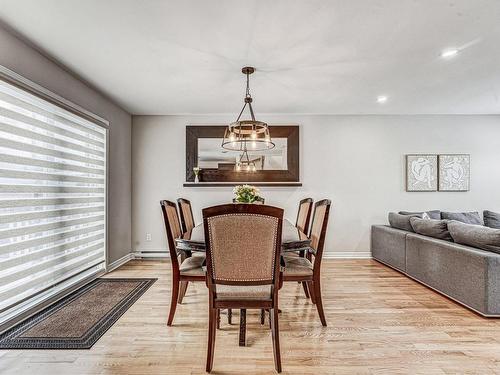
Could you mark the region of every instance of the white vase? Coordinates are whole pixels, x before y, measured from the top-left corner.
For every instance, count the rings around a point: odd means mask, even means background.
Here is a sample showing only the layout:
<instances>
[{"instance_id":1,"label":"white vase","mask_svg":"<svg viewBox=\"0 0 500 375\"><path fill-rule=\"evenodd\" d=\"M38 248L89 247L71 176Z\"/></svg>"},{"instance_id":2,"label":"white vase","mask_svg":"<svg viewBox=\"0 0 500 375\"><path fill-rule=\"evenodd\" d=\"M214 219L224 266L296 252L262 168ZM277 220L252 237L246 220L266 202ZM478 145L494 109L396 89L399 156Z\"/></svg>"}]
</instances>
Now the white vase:
<instances>
[{"instance_id":1,"label":"white vase","mask_svg":"<svg viewBox=\"0 0 500 375\"><path fill-rule=\"evenodd\" d=\"M199 180L199 176L197 175L195 175L194 183L199 183L200 181Z\"/></svg>"}]
</instances>

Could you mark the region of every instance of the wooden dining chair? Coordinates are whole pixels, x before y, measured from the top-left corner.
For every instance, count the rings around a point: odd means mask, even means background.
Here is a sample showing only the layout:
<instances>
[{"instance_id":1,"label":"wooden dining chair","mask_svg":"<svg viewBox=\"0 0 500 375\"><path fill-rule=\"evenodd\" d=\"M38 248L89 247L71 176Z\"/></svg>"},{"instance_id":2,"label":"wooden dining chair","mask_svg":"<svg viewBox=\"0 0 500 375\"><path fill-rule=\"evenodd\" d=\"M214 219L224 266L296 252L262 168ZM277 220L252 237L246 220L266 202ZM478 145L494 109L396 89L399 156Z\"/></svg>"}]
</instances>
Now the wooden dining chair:
<instances>
[{"instance_id":1,"label":"wooden dining chair","mask_svg":"<svg viewBox=\"0 0 500 375\"><path fill-rule=\"evenodd\" d=\"M323 326L327 326L323 308L321 290L321 264L328 222L331 201L327 199L316 202L314 206L314 211L310 233L309 237L311 241L310 249L305 257L301 257L286 255L284 257L285 264L284 281L305 282L313 303L315 303L317 308L320 319Z\"/></svg>"},{"instance_id":2,"label":"wooden dining chair","mask_svg":"<svg viewBox=\"0 0 500 375\"><path fill-rule=\"evenodd\" d=\"M313 198L304 198L299 203L299 208L297 214L296 222L295 226L302 232L306 234L308 233L309 225L311 214L313 203Z\"/></svg>"},{"instance_id":3,"label":"wooden dining chair","mask_svg":"<svg viewBox=\"0 0 500 375\"><path fill-rule=\"evenodd\" d=\"M209 291L209 326L206 371L212 371L215 345L217 310L228 308L241 309L242 314L246 314L246 309L270 309L275 370L281 373L281 358L279 340L278 301L278 292L280 285L280 259L283 210L275 207L249 204L228 204L203 209L203 218L207 252L207 284Z\"/></svg>"},{"instance_id":4,"label":"wooden dining chair","mask_svg":"<svg viewBox=\"0 0 500 375\"><path fill-rule=\"evenodd\" d=\"M295 225L299 230L305 234L307 234L309 229L309 225L313 203L313 198L305 198L300 201ZM306 282L302 282L303 289L305 294L306 298L310 298ZM297 255L304 257L306 252L302 249Z\"/></svg>"},{"instance_id":5,"label":"wooden dining chair","mask_svg":"<svg viewBox=\"0 0 500 375\"><path fill-rule=\"evenodd\" d=\"M171 327L176 309L177 303L181 303L189 282L194 281L205 282L205 272L202 267L205 261L205 255L200 253L187 257L181 252L177 251L174 240L182 235L181 225L179 219L175 203L167 200L163 200L160 202L165 225L172 268L172 288L170 310L167 325ZM180 292L182 284L182 291Z\"/></svg>"},{"instance_id":6,"label":"wooden dining chair","mask_svg":"<svg viewBox=\"0 0 500 375\"><path fill-rule=\"evenodd\" d=\"M177 199L177 200L182 228L183 233L190 231L195 225L191 204L189 200L182 198Z\"/></svg>"}]
</instances>

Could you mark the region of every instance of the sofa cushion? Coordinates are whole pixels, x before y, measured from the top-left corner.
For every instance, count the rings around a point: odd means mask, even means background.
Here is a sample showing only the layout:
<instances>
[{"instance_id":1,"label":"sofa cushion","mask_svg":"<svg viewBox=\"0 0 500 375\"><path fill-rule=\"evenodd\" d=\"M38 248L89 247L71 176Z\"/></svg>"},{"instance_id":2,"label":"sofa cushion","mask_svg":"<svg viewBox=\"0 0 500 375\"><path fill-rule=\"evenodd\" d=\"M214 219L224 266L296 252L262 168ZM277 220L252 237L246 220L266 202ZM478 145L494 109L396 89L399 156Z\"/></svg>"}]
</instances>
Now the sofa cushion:
<instances>
[{"instance_id":1,"label":"sofa cushion","mask_svg":"<svg viewBox=\"0 0 500 375\"><path fill-rule=\"evenodd\" d=\"M491 228L500 229L500 213L493 212L488 210L483 210L484 225Z\"/></svg>"},{"instance_id":2,"label":"sofa cushion","mask_svg":"<svg viewBox=\"0 0 500 375\"><path fill-rule=\"evenodd\" d=\"M441 218L441 211L437 210L433 210L429 211L414 212L404 211L399 211L399 214L404 215L419 215L419 217L422 217L424 213L426 213L430 219L440 220Z\"/></svg>"},{"instance_id":3,"label":"sofa cushion","mask_svg":"<svg viewBox=\"0 0 500 375\"><path fill-rule=\"evenodd\" d=\"M445 240L452 241L452 238L448 230L447 225L447 220L422 219L415 217L410 217L410 223L415 232L422 235L440 239Z\"/></svg>"},{"instance_id":4,"label":"sofa cushion","mask_svg":"<svg viewBox=\"0 0 500 375\"><path fill-rule=\"evenodd\" d=\"M448 224L449 231L454 241L457 243L470 246L489 251L500 253L500 229L495 229L479 225L473 225L451 220Z\"/></svg>"},{"instance_id":5,"label":"sofa cushion","mask_svg":"<svg viewBox=\"0 0 500 375\"><path fill-rule=\"evenodd\" d=\"M478 212L465 212L461 213L455 212L441 212L441 219L458 221L464 223L471 224L482 225L483 223L480 216Z\"/></svg>"},{"instance_id":6,"label":"sofa cushion","mask_svg":"<svg viewBox=\"0 0 500 375\"><path fill-rule=\"evenodd\" d=\"M411 217L415 217L422 218L421 214L419 214L405 215L392 212L388 214L388 220L391 227L394 228L403 230L411 232L415 232L414 231L410 223L410 219Z\"/></svg>"}]
</instances>

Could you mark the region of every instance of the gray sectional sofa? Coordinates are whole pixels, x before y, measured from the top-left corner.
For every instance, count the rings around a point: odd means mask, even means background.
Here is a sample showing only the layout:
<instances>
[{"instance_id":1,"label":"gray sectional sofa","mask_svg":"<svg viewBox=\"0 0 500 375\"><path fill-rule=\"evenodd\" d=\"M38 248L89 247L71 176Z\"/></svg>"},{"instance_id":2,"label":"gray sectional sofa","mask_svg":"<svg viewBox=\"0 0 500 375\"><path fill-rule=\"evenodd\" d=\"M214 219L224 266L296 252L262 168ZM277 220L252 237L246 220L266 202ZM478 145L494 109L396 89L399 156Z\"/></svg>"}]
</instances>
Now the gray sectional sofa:
<instances>
[{"instance_id":1,"label":"gray sectional sofa","mask_svg":"<svg viewBox=\"0 0 500 375\"><path fill-rule=\"evenodd\" d=\"M500 317L500 254L492 251L488 251L442 239L438 239L385 225L373 225L371 236L371 252L374 259L395 269L486 317Z\"/></svg>"}]
</instances>

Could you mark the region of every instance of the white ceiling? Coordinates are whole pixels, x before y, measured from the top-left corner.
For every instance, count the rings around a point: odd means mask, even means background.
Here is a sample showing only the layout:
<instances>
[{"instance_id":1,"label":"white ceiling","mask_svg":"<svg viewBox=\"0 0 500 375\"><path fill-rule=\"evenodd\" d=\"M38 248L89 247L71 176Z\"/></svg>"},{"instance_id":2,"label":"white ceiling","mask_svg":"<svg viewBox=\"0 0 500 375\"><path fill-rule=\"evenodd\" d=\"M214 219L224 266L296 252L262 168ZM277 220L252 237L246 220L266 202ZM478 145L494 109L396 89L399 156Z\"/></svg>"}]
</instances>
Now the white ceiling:
<instances>
[{"instance_id":1,"label":"white ceiling","mask_svg":"<svg viewBox=\"0 0 500 375\"><path fill-rule=\"evenodd\" d=\"M180 0L176 1L130 0L0 0L0 19L134 114L179 114L238 113L244 92L244 76L240 73L241 66L252 65L258 69L250 80L256 113L380 114L500 114L500 0L494 0L243 0ZM464 48L454 59L440 59L440 51L451 47ZM390 99L383 105L376 103L376 95L387 95Z\"/></svg>"}]
</instances>

